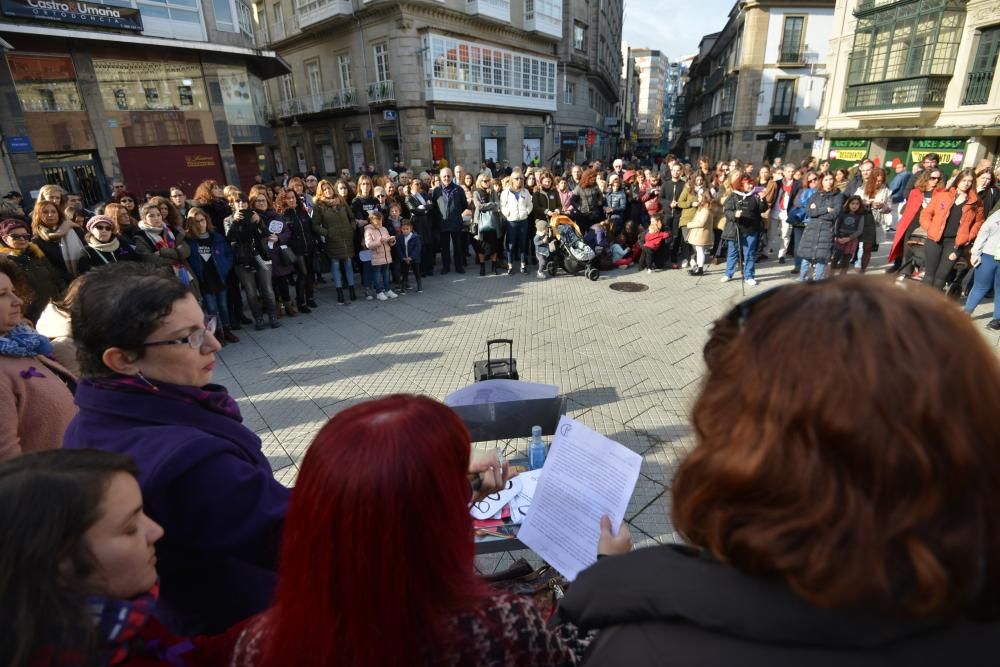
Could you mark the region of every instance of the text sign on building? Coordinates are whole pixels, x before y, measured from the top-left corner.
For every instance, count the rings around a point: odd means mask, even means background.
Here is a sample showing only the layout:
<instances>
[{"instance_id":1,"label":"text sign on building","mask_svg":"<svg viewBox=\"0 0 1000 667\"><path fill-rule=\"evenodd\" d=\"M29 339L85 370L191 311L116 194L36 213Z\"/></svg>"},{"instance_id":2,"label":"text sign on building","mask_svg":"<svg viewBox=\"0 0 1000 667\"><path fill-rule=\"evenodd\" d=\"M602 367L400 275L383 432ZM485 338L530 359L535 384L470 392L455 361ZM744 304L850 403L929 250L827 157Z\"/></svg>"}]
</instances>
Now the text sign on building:
<instances>
[{"instance_id":1,"label":"text sign on building","mask_svg":"<svg viewBox=\"0 0 1000 667\"><path fill-rule=\"evenodd\" d=\"M84 2L79 0L0 0L3 15L14 17L39 19L57 22L136 31L143 31L143 26L140 11L134 8L107 5L97 2Z\"/></svg>"},{"instance_id":2,"label":"text sign on building","mask_svg":"<svg viewBox=\"0 0 1000 667\"><path fill-rule=\"evenodd\" d=\"M398 112L395 110L383 110L383 119L387 121L392 121L397 120L398 116Z\"/></svg>"},{"instance_id":3,"label":"text sign on building","mask_svg":"<svg viewBox=\"0 0 1000 667\"><path fill-rule=\"evenodd\" d=\"M911 145L911 160L915 163L921 162L929 153L937 153L939 157L939 163L944 165L949 163L957 167L961 165L964 159L967 146L965 140L959 139L914 139Z\"/></svg>"},{"instance_id":4,"label":"text sign on building","mask_svg":"<svg viewBox=\"0 0 1000 667\"><path fill-rule=\"evenodd\" d=\"M9 136L4 139L8 149L11 154L28 153L33 152L33 146L30 137L26 135L19 135L15 136Z\"/></svg>"},{"instance_id":5,"label":"text sign on building","mask_svg":"<svg viewBox=\"0 0 1000 667\"><path fill-rule=\"evenodd\" d=\"M833 139L830 144L830 149L828 155L829 160L833 161L852 162L859 162L867 156L870 145L869 139Z\"/></svg>"}]
</instances>

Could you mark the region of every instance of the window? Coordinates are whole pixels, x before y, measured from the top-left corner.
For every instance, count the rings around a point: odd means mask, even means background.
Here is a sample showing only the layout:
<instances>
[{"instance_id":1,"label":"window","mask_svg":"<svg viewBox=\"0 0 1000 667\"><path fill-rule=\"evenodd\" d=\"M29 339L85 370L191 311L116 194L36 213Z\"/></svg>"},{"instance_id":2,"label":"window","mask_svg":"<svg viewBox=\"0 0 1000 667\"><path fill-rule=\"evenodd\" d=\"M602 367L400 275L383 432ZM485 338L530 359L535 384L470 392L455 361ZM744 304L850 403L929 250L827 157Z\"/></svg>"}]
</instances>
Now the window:
<instances>
[{"instance_id":1,"label":"window","mask_svg":"<svg viewBox=\"0 0 1000 667\"><path fill-rule=\"evenodd\" d=\"M252 39L255 37L253 26L252 10L248 4L243 0L236 0L240 31Z\"/></svg>"},{"instance_id":2,"label":"window","mask_svg":"<svg viewBox=\"0 0 1000 667\"><path fill-rule=\"evenodd\" d=\"M293 79L291 74L287 74L280 77L279 92L280 99L283 101L293 100L295 96Z\"/></svg>"},{"instance_id":3,"label":"window","mask_svg":"<svg viewBox=\"0 0 1000 667\"><path fill-rule=\"evenodd\" d=\"M586 27L578 22L574 24L574 49L582 51L586 50Z\"/></svg>"},{"instance_id":4,"label":"window","mask_svg":"<svg viewBox=\"0 0 1000 667\"><path fill-rule=\"evenodd\" d=\"M771 113L771 125L784 125L791 124L794 110L795 92L795 79L777 79L775 86L775 93Z\"/></svg>"},{"instance_id":5,"label":"window","mask_svg":"<svg viewBox=\"0 0 1000 667\"><path fill-rule=\"evenodd\" d=\"M564 91L564 103L571 105L575 104L574 97L574 84L567 82L566 81Z\"/></svg>"},{"instance_id":6,"label":"window","mask_svg":"<svg viewBox=\"0 0 1000 667\"><path fill-rule=\"evenodd\" d=\"M968 77L965 94L963 100L963 105L979 105L988 103L991 87L1000 53L1000 28L995 27L990 29L982 31L979 36L979 41Z\"/></svg>"},{"instance_id":7,"label":"window","mask_svg":"<svg viewBox=\"0 0 1000 667\"><path fill-rule=\"evenodd\" d=\"M341 87L342 90L347 90L353 88L351 73L351 59L349 54L342 54L337 56L338 67Z\"/></svg>"},{"instance_id":8,"label":"window","mask_svg":"<svg viewBox=\"0 0 1000 667\"><path fill-rule=\"evenodd\" d=\"M70 56L52 56L44 55L10 54L7 58L22 109L26 112L61 111L80 111L84 109L81 96L76 81L75 71Z\"/></svg>"},{"instance_id":9,"label":"window","mask_svg":"<svg viewBox=\"0 0 1000 667\"><path fill-rule=\"evenodd\" d=\"M216 28L221 31L232 32L238 32L231 5L229 0L212 0L212 4L215 15Z\"/></svg>"},{"instance_id":10,"label":"window","mask_svg":"<svg viewBox=\"0 0 1000 667\"><path fill-rule=\"evenodd\" d=\"M272 5L272 40L277 42L285 38L285 32L282 4L280 2Z\"/></svg>"},{"instance_id":11,"label":"window","mask_svg":"<svg viewBox=\"0 0 1000 667\"><path fill-rule=\"evenodd\" d=\"M305 66L307 86L309 94L313 96L321 95L323 89L321 75L319 60L308 62Z\"/></svg>"},{"instance_id":12,"label":"window","mask_svg":"<svg viewBox=\"0 0 1000 667\"><path fill-rule=\"evenodd\" d=\"M386 43L382 43L374 45L374 49L376 73L376 81L381 82L389 81L391 78L389 67L389 57L388 48Z\"/></svg>"},{"instance_id":13,"label":"window","mask_svg":"<svg viewBox=\"0 0 1000 667\"><path fill-rule=\"evenodd\" d=\"M588 87L588 100L590 108L595 108L596 104L595 95L595 91L593 87Z\"/></svg>"},{"instance_id":14,"label":"window","mask_svg":"<svg viewBox=\"0 0 1000 667\"><path fill-rule=\"evenodd\" d=\"M785 16L779 56L779 62L791 62L796 63L802 61L802 53L803 47L802 42L805 17L801 16Z\"/></svg>"},{"instance_id":15,"label":"window","mask_svg":"<svg viewBox=\"0 0 1000 667\"><path fill-rule=\"evenodd\" d=\"M117 111L130 110L209 110L201 68L198 63L176 62L149 62L129 60L107 60L94 58L93 64L96 77L105 109Z\"/></svg>"}]
</instances>

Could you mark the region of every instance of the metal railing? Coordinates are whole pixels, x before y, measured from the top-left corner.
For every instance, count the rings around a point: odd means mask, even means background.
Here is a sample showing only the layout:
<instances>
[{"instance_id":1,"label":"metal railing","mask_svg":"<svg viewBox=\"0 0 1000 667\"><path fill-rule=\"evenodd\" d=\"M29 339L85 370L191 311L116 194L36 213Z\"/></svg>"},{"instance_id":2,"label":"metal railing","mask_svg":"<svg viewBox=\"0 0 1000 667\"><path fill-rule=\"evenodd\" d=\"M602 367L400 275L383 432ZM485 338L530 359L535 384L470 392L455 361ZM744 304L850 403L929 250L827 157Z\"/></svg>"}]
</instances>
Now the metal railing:
<instances>
[{"instance_id":1,"label":"metal railing","mask_svg":"<svg viewBox=\"0 0 1000 667\"><path fill-rule=\"evenodd\" d=\"M939 108L944 105L945 95L950 77L939 77L924 76L904 79L854 85L848 85L844 106L845 112L890 109L912 107Z\"/></svg>"},{"instance_id":2,"label":"metal railing","mask_svg":"<svg viewBox=\"0 0 1000 667\"><path fill-rule=\"evenodd\" d=\"M981 71L979 72L969 72L962 105L978 105L987 104L994 75L994 71Z\"/></svg>"},{"instance_id":3,"label":"metal railing","mask_svg":"<svg viewBox=\"0 0 1000 667\"><path fill-rule=\"evenodd\" d=\"M725 75L725 70L721 67L717 67L706 77L705 84L705 90L711 90L718 86L721 82Z\"/></svg>"},{"instance_id":4,"label":"metal railing","mask_svg":"<svg viewBox=\"0 0 1000 667\"><path fill-rule=\"evenodd\" d=\"M709 132L715 130L732 126L733 122L733 112L727 111L715 115L709 118L702 123L702 132Z\"/></svg>"},{"instance_id":5,"label":"metal railing","mask_svg":"<svg viewBox=\"0 0 1000 667\"><path fill-rule=\"evenodd\" d=\"M915 2L915 0L859 0L853 11L856 16L866 13L878 10L894 5Z\"/></svg>"},{"instance_id":6,"label":"metal railing","mask_svg":"<svg viewBox=\"0 0 1000 667\"><path fill-rule=\"evenodd\" d=\"M275 118L287 118L295 116L352 108L357 105L357 94L354 88L333 91L327 91L319 94L300 97L280 101L271 115Z\"/></svg>"},{"instance_id":7,"label":"metal railing","mask_svg":"<svg viewBox=\"0 0 1000 667\"><path fill-rule=\"evenodd\" d=\"M779 63L800 63L804 62L804 50L800 47L786 47L782 45L779 50Z\"/></svg>"},{"instance_id":8,"label":"metal railing","mask_svg":"<svg viewBox=\"0 0 1000 667\"><path fill-rule=\"evenodd\" d=\"M392 80L370 82L367 87L367 93L369 104L376 104L395 101L394 84Z\"/></svg>"}]
</instances>

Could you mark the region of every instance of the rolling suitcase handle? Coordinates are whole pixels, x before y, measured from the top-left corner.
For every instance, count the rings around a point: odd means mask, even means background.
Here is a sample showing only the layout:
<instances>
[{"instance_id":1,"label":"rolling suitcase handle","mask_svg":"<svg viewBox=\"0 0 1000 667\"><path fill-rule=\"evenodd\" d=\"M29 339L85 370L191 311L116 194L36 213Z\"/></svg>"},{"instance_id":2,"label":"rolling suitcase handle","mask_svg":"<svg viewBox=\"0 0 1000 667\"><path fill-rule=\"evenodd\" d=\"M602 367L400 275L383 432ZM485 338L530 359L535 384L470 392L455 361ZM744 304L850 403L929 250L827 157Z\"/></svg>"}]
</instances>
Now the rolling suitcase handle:
<instances>
[{"instance_id":1,"label":"rolling suitcase handle","mask_svg":"<svg viewBox=\"0 0 1000 667\"><path fill-rule=\"evenodd\" d=\"M487 341L487 371L490 377L492 377L493 364L491 352L493 346L506 344L508 347L508 368L512 370L514 361L513 358L513 339L492 339Z\"/></svg>"}]
</instances>

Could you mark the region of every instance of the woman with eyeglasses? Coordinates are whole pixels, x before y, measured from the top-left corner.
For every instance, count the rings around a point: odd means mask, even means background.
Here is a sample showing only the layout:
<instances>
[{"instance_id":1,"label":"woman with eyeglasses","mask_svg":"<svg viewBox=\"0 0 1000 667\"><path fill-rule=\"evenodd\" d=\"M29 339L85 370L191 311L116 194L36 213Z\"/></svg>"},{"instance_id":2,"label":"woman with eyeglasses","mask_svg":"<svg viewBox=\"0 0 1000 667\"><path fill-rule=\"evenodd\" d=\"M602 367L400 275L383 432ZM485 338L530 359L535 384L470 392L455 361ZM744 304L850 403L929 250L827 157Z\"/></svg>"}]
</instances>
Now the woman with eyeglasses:
<instances>
[{"instance_id":1,"label":"woman with eyeglasses","mask_svg":"<svg viewBox=\"0 0 1000 667\"><path fill-rule=\"evenodd\" d=\"M929 205L934 192L943 188L943 181L942 172L936 168L924 170L918 174L914 187L909 194L897 227L896 234L888 258L893 264L891 271L899 271L903 265L910 257L910 251L907 244L913 232L919 225L919 220L923 210Z\"/></svg>"},{"instance_id":2,"label":"woman with eyeglasses","mask_svg":"<svg viewBox=\"0 0 1000 667\"><path fill-rule=\"evenodd\" d=\"M175 633L186 635L220 632L267 607L273 592L278 545L288 497L287 489L275 481L257 435L242 425L238 404L224 387L210 383L220 345L214 335L216 320L207 320L195 295L169 271L146 263L121 263L92 271L72 306L72 333L77 345L82 377L75 394L79 413L65 431L64 448L94 448L126 454L136 461L146 514L167 531L157 548L161 584L158 617Z\"/></svg>"},{"instance_id":3,"label":"woman with eyeglasses","mask_svg":"<svg viewBox=\"0 0 1000 667\"><path fill-rule=\"evenodd\" d=\"M86 245L78 260L77 266L80 276L95 267L124 261L139 261L138 254L129 244L121 241L115 221L107 215L95 215L88 220L86 225L87 233L85 237Z\"/></svg>"},{"instance_id":4,"label":"woman with eyeglasses","mask_svg":"<svg viewBox=\"0 0 1000 667\"><path fill-rule=\"evenodd\" d=\"M985 220L983 205L975 193L975 175L973 169L964 169L959 173L952 188L935 192L928 206L921 212L919 224L928 233L925 245L925 270L923 281L936 289L943 288L948 275L958 259L974 241Z\"/></svg>"},{"instance_id":5,"label":"woman with eyeglasses","mask_svg":"<svg viewBox=\"0 0 1000 667\"><path fill-rule=\"evenodd\" d=\"M251 215L260 228L265 240L270 261L272 289L275 295L277 315L279 319L284 316L295 317L298 313L291 299L290 282L294 278L295 262L290 256L289 244L291 237L290 225L273 206L265 186L255 185L250 188L249 198Z\"/></svg>"},{"instance_id":6,"label":"woman with eyeglasses","mask_svg":"<svg viewBox=\"0 0 1000 667\"><path fill-rule=\"evenodd\" d=\"M234 251L234 270L235 278L246 293L247 301L253 315L255 330L260 331L264 329L263 314L266 310L269 319L268 324L272 329L280 327L281 323L278 319L276 302L271 278L272 262L268 246L268 239L270 235L261 224L259 215L251 210L246 196L237 191L228 203L234 213L225 219L223 228L226 238ZM237 297L239 312L242 313L242 299ZM230 293L230 306L231 316L235 317L232 311L232 297Z\"/></svg>"},{"instance_id":7,"label":"woman with eyeglasses","mask_svg":"<svg viewBox=\"0 0 1000 667\"><path fill-rule=\"evenodd\" d=\"M113 202L123 206L135 223L137 223L139 219L138 199L133 193L127 192L119 192L113 198Z\"/></svg>"},{"instance_id":8,"label":"woman with eyeglasses","mask_svg":"<svg viewBox=\"0 0 1000 667\"><path fill-rule=\"evenodd\" d=\"M66 288L67 284L64 278L48 260L42 250L33 242L28 222L18 219L11 218L0 221L0 254L14 262L24 274L31 292L22 291L21 298L24 302L22 309L25 318L32 322L36 322L50 301L59 297Z\"/></svg>"},{"instance_id":9,"label":"woman with eyeglasses","mask_svg":"<svg viewBox=\"0 0 1000 667\"><path fill-rule=\"evenodd\" d=\"M1000 535L996 528L1000 494L1000 425L991 396L1000 395L1000 368L994 348L942 294L857 275L830 281L782 286L745 301L715 323L703 352L707 371L691 414L696 443L679 466L671 486L671 524L681 537L675 542L602 559L578 576L560 604L557 618L598 633L587 654L587 666L654 665L731 666L936 665L993 666L1000 651ZM773 373L773 360L786 357L790 349L805 361ZM947 363L930 363L947 350ZM746 378L754 378L754 392L746 391Z\"/></svg>"},{"instance_id":10,"label":"woman with eyeglasses","mask_svg":"<svg viewBox=\"0 0 1000 667\"><path fill-rule=\"evenodd\" d=\"M72 372L52 358L53 348L50 341L24 321L23 309L33 290L25 275L11 258L0 257L0 415L0 461L28 452L58 447L63 432L76 412L72 393L76 380ZM8 536L4 536L5 549L9 548Z\"/></svg>"},{"instance_id":11,"label":"woman with eyeglasses","mask_svg":"<svg viewBox=\"0 0 1000 667\"><path fill-rule=\"evenodd\" d=\"M202 307L208 317L217 319L218 325L215 335L221 346L231 343L238 343L240 339L233 331L227 303L227 279L233 268L233 251L223 235L212 227L209 214L204 210L196 206L189 209L184 228L185 239L191 250L189 263L199 284Z\"/></svg>"},{"instance_id":12,"label":"woman with eyeglasses","mask_svg":"<svg viewBox=\"0 0 1000 667\"><path fill-rule=\"evenodd\" d=\"M138 232L138 228L130 215L123 205L113 202L104 206L103 210L99 210L99 213L115 221L116 232L120 240L134 248L134 235Z\"/></svg>"}]
</instances>

